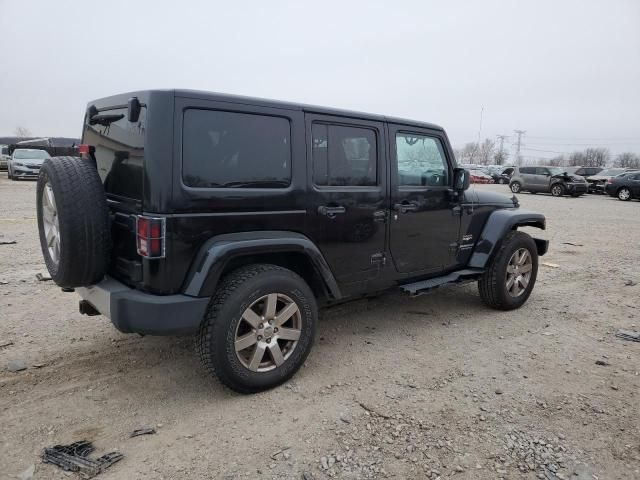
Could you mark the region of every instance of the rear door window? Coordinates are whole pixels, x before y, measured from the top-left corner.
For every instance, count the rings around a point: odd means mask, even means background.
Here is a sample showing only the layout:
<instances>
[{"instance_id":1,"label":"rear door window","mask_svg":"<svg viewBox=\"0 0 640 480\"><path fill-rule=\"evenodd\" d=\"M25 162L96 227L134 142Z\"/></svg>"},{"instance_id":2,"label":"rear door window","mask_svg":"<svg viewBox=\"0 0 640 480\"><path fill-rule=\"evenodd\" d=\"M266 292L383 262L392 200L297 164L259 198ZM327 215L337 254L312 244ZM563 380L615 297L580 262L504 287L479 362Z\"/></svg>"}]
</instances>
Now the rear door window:
<instances>
[{"instance_id":1,"label":"rear door window","mask_svg":"<svg viewBox=\"0 0 640 480\"><path fill-rule=\"evenodd\" d=\"M182 176L184 184L191 187L208 188L284 188L289 186L291 179L291 157L290 122L286 118L262 115L210 110L189 109L184 113L182 155Z\"/></svg>"},{"instance_id":2,"label":"rear door window","mask_svg":"<svg viewBox=\"0 0 640 480\"><path fill-rule=\"evenodd\" d=\"M321 123L313 123L312 130L312 138L313 180L315 185L322 186L374 186L378 184L377 177L377 146L376 133L373 129L338 125L333 125Z\"/></svg>"}]
</instances>

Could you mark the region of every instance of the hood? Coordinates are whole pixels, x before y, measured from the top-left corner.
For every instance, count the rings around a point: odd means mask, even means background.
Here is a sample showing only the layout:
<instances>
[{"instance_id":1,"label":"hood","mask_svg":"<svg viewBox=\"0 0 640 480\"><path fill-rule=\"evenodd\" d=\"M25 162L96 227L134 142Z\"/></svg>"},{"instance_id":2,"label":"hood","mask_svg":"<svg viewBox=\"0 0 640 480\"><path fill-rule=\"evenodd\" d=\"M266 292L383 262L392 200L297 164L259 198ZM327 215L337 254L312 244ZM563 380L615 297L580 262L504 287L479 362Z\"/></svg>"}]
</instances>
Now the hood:
<instances>
[{"instance_id":1,"label":"hood","mask_svg":"<svg viewBox=\"0 0 640 480\"><path fill-rule=\"evenodd\" d=\"M518 207L519 205L517 199L514 195L510 197L503 194L485 190L469 189L465 194L466 199L478 205L493 205L510 208Z\"/></svg>"}]
</instances>

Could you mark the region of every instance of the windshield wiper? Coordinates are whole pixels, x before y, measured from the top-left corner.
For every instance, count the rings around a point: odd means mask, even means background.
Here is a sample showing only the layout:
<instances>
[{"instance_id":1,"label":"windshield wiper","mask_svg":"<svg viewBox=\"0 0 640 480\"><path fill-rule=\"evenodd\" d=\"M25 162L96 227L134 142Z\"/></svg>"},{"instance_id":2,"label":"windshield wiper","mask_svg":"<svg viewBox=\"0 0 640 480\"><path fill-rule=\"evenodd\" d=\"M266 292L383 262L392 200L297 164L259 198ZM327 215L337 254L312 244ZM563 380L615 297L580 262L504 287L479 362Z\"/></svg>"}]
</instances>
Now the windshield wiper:
<instances>
[{"instance_id":1,"label":"windshield wiper","mask_svg":"<svg viewBox=\"0 0 640 480\"><path fill-rule=\"evenodd\" d=\"M108 126L112 123L121 119L124 118L124 114L95 114L89 118L89 124L93 125L100 124L98 125Z\"/></svg>"},{"instance_id":2,"label":"windshield wiper","mask_svg":"<svg viewBox=\"0 0 640 480\"><path fill-rule=\"evenodd\" d=\"M286 181L276 180L257 180L255 181L244 181L228 182L221 186L230 188L233 187L241 187L239 188L248 187L261 187L268 188L287 187L290 183Z\"/></svg>"}]
</instances>

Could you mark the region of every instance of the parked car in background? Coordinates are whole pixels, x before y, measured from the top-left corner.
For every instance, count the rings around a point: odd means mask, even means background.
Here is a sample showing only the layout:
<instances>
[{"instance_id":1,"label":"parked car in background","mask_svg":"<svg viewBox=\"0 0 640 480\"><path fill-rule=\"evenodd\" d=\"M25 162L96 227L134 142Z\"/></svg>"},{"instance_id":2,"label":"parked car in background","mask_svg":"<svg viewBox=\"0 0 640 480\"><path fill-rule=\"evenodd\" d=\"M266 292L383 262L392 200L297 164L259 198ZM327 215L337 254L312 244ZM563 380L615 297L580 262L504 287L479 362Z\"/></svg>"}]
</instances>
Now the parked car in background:
<instances>
[{"instance_id":1,"label":"parked car in background","mask_svg":"<svg viewBox=\"0 0 640 480\"><path fill-rule=\"evenodd\" d=\"M547 167L533 166L531 167L516 167L509 184L512 192L517 193L523 191L527 191L533 193L550 193L554 196L559 197L565 195L570 195L576 197L588 192L588 185L584 177L568 174L563 167Z\"/></svg>"},{"instance_id":2,"label":"parked car in background","mask_svg":"<svg viewBox=\"0 0 640 480\"><path fill-rule=\"evenodd\" d=\"M626 169L624 168L610 168L603 170L594 175L588 176L586 179L589 185L589 193L604 193L606 184L608 180L618 175L625 173Z\"/></svg>"},{"instance_id":3,"label":"parked car in background","mask_svg":"<svg viewBox=\"0 0 640 480\"><path fill-rule=\"evenodd\" d=\"M483 184L493 183L493 180L491 176L481 170L477 169L469 170L470 174L470 183Z\"/></svg>"},{"instance_id":4,"label":"parked car in background","mask_svg":"<svg viewBox=\"0 0 640 480\"><path fill-rule=\"evenodd\" d=\"M603 167L593 167L575 166L570 167L562 167L567 173L584 177L589 177L593 175L596 175L604 169Z\"/></svg>"},{"instance_id":5,"label":"parked car in background","mask_svg":"<svg viewBox=\"0 0 640 480\"><path fill-rule=\"evenodd\" d=\"M2 144L1 146L0 144L0 170L7 170L8 166L8 162L10 158L8 147L8 145L6 145Z\"/></svg>"},{"instance_id":6,"label":"parked car in background","mask_svg":"<svg viewBox=\"0 0 640 480\"><path fill-rule=\"evenodd\" d=\"M605 188L605 192L611 196L616 197L622 201L627 201L636 198L640 199L640 171L631 171L608 179Z\"/></svg>"},{"instance_id":7,"label":"parked car in background","mask_svg":"<svg viewBox=\"0 0 640 480\"><path fill-rule=\"evenodd\" d=\"M494 169L491 175L495 183L502 184L508 184L515 169L515 167L508 167L500 169Z\"/></svg>"},{"instance_id":8,"label":"parked car in background","mask_svg":"<svg viewBox=\"0 0 640 480\"><path fill-rule=\"evenodd\" d=\"M47 151L38 149L15 149L12 154L8 164L8 177L12 180L17 180L23 178L37 178L42 164L46 159L51 158Z\"/></svg>"}]
</instances>

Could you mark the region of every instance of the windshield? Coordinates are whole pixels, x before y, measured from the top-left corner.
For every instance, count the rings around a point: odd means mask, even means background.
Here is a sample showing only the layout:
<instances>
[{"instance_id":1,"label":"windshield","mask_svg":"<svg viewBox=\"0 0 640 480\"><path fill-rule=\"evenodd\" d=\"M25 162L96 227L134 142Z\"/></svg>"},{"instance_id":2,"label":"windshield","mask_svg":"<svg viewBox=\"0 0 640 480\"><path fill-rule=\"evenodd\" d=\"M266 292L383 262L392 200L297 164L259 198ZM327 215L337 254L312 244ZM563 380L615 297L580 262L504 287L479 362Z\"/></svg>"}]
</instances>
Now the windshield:
<instances>
[{"instance_id":1,"label":"windshield","mask_svg":"<svg viewBox=\"0 0 640 480\"><path fill-rule=\"evenodd\" d=\"M600 172L595 175L599 176L616 176L626 171L622 168L614 168L612 169L608 169Z\"/></svg>"},{"instance_id":2,"label":"windshield","mask_svg":"<svg viewBox=\"0 0 640 480\"><path fill-rule=\"evenodd\" d=\"M18 149L14 151L13 158L16 159L44 159L51 158L47 151L41 150L28 150Z\"/></svg>"}]
</instances>

